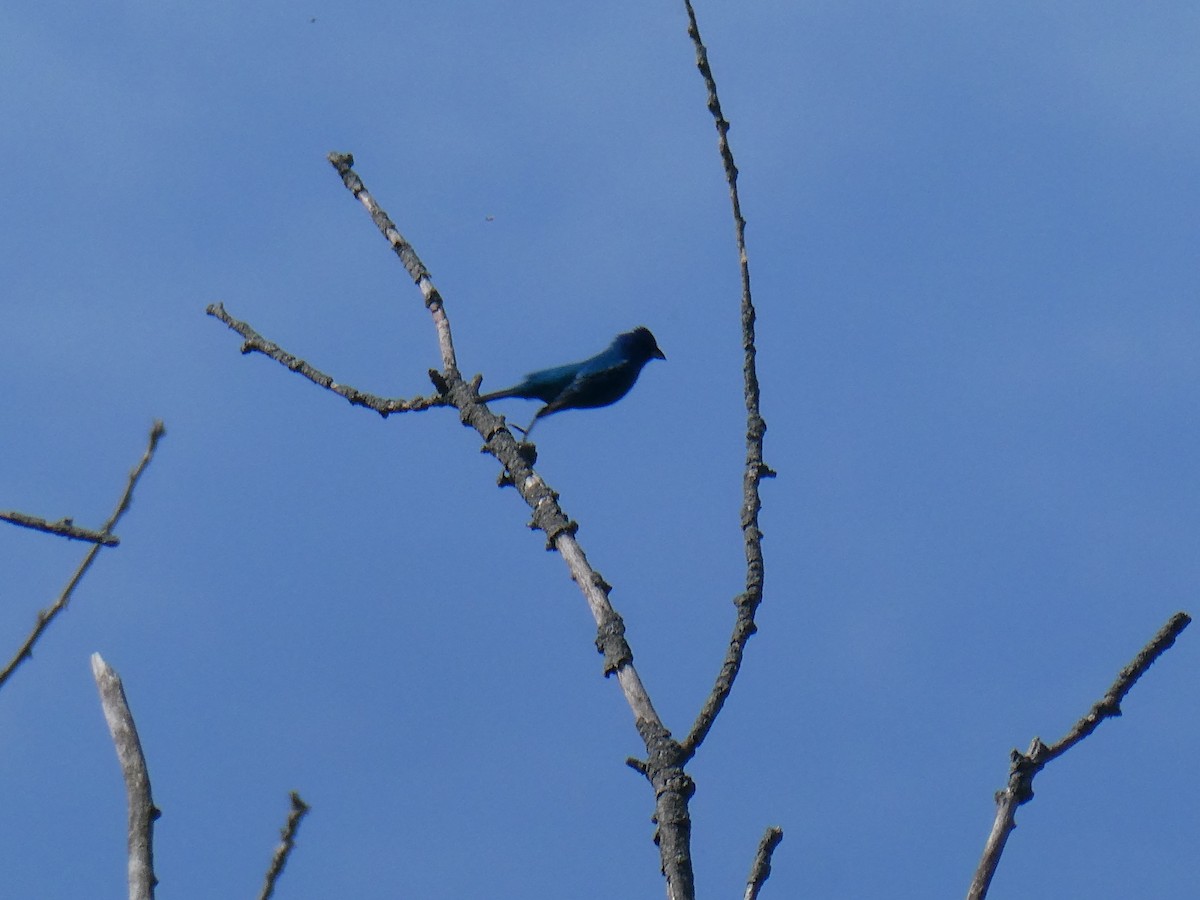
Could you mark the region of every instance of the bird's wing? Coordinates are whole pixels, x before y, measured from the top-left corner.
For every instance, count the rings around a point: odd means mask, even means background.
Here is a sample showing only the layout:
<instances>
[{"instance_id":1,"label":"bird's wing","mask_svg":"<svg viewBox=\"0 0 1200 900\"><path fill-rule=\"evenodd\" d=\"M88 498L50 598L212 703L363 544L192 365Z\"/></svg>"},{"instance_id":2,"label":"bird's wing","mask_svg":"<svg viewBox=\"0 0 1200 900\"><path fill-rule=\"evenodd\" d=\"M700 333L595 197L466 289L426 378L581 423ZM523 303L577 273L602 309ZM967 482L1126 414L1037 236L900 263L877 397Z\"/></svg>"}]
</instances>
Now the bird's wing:
<instances>
[{"instance_id":1,"label":"bird's wing","mask_svg":"<svg viewBox=\"0 0 1200 900\"><path fill-rule=\"evenodd\" d=\"M631 366L630 362L617 354L603 353L584 362L575 375L552 400L547 401L547 407L540 415L571 408L604 406L616 401L628 391L637 375L637 367Z\"/></svg>"},{"instance_id":2,"label":"bird's wing","mask_svg":"<svg viewBox=\"0 0 1200 900\"><path fill-rule=\"evenodd\" d=\"M540 399L544 402L549 403L557 397L573 383L579 376L583 363L573 363L531 373L526 376L521 385L525 392L523 396Z\"/></svg>"}]
</instances>

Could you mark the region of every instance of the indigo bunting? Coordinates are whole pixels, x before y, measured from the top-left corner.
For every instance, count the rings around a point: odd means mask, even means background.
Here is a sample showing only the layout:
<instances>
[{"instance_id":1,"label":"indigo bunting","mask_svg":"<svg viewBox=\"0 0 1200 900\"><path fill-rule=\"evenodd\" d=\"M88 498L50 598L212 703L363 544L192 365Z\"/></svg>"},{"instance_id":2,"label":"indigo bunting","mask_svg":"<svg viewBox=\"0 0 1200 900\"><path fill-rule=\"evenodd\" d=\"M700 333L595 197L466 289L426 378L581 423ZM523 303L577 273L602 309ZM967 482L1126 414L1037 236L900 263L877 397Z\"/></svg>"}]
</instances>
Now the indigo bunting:
<instances>
[{"instance_id":1,"label":"indigo bunting","mask_svg":"<svg viewBox=\"0 0 1200 900\"><path fill-rule=\"evenodd\" d=\"M513 397L541 400L545 405L538 411L528 427L520 430L527 436L540 418L565 409L602 407L617 402L632 388L645 364L651 359L666 359L649 329L640 326L631 331L619 334L606 349L586 360L530 373L519 383L509 388L480 396L482 402Z\"/></svg>"}]
</instances>

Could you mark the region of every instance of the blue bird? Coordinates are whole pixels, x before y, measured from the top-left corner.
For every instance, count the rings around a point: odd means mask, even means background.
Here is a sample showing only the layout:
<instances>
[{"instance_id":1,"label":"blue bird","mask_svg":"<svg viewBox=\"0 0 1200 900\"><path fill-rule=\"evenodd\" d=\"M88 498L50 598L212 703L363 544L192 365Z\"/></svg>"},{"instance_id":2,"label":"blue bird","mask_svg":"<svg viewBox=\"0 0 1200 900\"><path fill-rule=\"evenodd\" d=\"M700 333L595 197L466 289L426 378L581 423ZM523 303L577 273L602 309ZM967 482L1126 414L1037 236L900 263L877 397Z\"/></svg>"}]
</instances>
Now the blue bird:
<instances>
[{"instance_id":1,"label":"blue bird","mask_svg":"<svg viewBox=\"0 0 1200 900\"><path fill-rule=\"evenodd\" d=\"M644 365L652 359L666 359L649 329L640 326L631 331L619 334L607 348L589 359L531 373L515 386L480 396L482 402L514 397L541 400L545 405L538 411L528 427L520 430L527 436L539 419L565 409L605 407L622 398L634 385Z\"/></svg>"}]
</instances>

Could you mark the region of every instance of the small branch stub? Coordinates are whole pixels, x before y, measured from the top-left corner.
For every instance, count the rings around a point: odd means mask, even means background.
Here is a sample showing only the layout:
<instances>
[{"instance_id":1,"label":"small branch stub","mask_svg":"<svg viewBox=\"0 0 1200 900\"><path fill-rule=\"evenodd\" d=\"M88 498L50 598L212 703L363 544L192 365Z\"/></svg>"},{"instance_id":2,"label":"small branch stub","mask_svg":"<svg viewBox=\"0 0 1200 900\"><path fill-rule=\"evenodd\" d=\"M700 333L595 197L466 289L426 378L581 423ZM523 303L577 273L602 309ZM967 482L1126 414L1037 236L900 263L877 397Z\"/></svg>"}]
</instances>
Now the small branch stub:
<instances>
[{"instance_id":1,"label":"small branch stub","mask_svg":"<svg viewBox=\"0 0 1200 900\"><path fill-rule=\"evenodd\" d=\"M625 638L625 625L620 615L614 611L600 623L595 643L598 651L604 658L604 676L608 677L633 661L632 651Z\"/></svg>"}]
</instances>

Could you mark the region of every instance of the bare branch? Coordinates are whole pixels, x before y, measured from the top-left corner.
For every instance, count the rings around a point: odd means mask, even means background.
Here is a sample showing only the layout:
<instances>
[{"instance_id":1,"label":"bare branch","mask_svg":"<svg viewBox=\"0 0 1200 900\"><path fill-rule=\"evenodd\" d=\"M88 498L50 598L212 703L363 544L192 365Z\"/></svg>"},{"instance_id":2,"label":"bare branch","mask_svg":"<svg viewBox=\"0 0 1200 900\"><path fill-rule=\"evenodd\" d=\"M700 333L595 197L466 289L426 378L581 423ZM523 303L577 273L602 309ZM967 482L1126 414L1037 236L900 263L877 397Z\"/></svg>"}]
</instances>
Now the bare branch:
<instances>
[{"instance_id":1,"label":"bare branch","mask_svg":"<svg viewBox=\"0 0 1200 900\"><path fill-rule=\"evenodd\" d=\"M691 828L684 815L681 820L678 810L694 789L690 779L678 765L682 753L661 721L632 662L632 654L623 635L623 625L608 599L609 586L591 566L574 536L578 524L569 519L558 503L558 496L531 467L537 451L530 443L518 444L502 418L491 413L478 399L478 382L466 383L456 369L445 373L430 373L440 393L439 401L459 408L461 420L484 437L484 449L504 465L503 485L513 486L534 512L530 526L546 533L548 548L558 550L588 604L603 638L596 641L605 657L605 675L615 674L634 716L636 726L647 742L647 756L657 764L645 766L644 774L656 785L658 833L655 839L663 848L664 869L676 872L674 884L691 885L690 855L679 848L686 847L686 840L675 839ZM208 311L254 342L249 349L264 352L296 371L301 371L291 356L215 306ZM422 290L436 293L427 271L413 250L390 224L380 228L392 243L403 247L402 259L419 274ZM343 171L343 179L360 198L369 196L356 173ZM439 328L439 340L443 345L443 358L454 359L448 328ZM371 200L367 205L376 219L391 223L386 213ZM661 822L673 823L664 846ZM436 300L437 318L446 319L440 296ZM671 894L680 900L694 896L690 889ZM337 156L342 166L349 157Z\"/></svg>"},{"instance_id":2,"label":"bare branch","mask_svg":"<svg viewBox=\"0 0 1200 900\"><path fill-rule=\"evenodd\" d=\"M440 294L432 282L430 274L412 247L399 231L386 212L377 204L353 169L354 160L352 155L332 152L327 157L342 178L344 184L363 205L418 287L433 318L443 362L444 374L448 381L459 376L449 321L444 309L444 304Z\"/></svg>"},{"instance_id":3,"label":"bare branch","mask_svg":"<svg viewBox=\"0 0 1200 900\"><path fill-rule=\"evenodd\" d=\"M771 858L774 851L783 838L783 832L781 828L773 826L768 827L759 845L748 877L744 900L756 900L771 871Z\"/></svg>"},{"instance_id":4,"label":"bare branch","mask_svg":"<svg viewBox=\"0 0 1200 900\"><path fill-rule=\"evenodd\" d=\"M99 691L102 707L113 740L125 783L128 801L128 872L130 900L152 900L157 882L153 869L153 823L162 814L153 804L148 771L135 724L118 674L108 666L97 652L90 657L93 673Z\"/></svg>"},{"instance_id":5,"label":"bare branch","mask_svg":"<svg viewBox=\"0 0 1200 900\"><path fill-rule=\"evenodd\" d=\"M776 475L763 461L763 441L767 425L760 412L760 392L756 369L755 308L752 299L748 258L745 242L745 221L741 213L737 182L738 171L726 136L730 126L722 113L716 86L691 2L684 0L689 22L688 31L695 47L697 66L704 80L708 95L707 106L714 118L718 136L718 146L729 187L742 284L741 311L744 393L747 416L746 446L741 523L747 568L745 591L735 598L736 618L726 655L715 683L688 735L682 742L686 758L690 758L710 731L720 710L729 696L741 665L746 644L756 630L755 615L763 597L764 563L759 515L761 504L759 488L762 479Z\"/></svg>"},{"instance_id":6,"label":"bare branch","mask_svg":"<svg viewBox=\"0 0 1200 900\"><path fill-rule=\"evenodd\" d=\"M117 546L120 542L117 536L76 526L71 518L64 518L55 522L16 511L0 511L0 520L9 522L13 524L73 539L109 546Z\"/></svg>"},{"instance_id":7,"label":"bare branch","mask_svg":"<svg viewBox=\"0 0 1200 900\"><path fill-rule=\"evenodd\" d=\"M981 859L968 893L968 900L984 900L1009 836L1016 826L1015 817L1016 808L1033 798L1032 780L1045 766L1092 733L1104 719L1121 715L1120 703L1141 676L1175 641L1192 619L1185 613L1178 611L1122 671L1108 691L1071 729L1060 741L1048 746L1036 736L1025 755L1014 749L1011 754L1010 774L1007 787L996 795L997 813Z\"/></svg>"},{"instance_id":8,"label":"bare branch","mask_svg":"<svg viewBox=\"0 0 1200 900\"><path fill-rule=\"evenodd\" d=\"M364 205L421 290L427 305L434 313L444 360L448 361L447 371L441 374L445 399L459 409L465 424L475 428L486 442L483 449L494 456L505 466L506 476L502 483L514 486L535 512L531 526L547 533L548 547L558 550L568 565L572 577L580 587L598 625L620 620L608 601L608 585L590 565L574 536L578 526L565 515L557 501L557 495L532 468L535 452L531 444L518 444L500 417L493 415L478 400L477 392L458 373L443 301L432 283L430 274L412 246L402 236L386 212L375 201L351 167L354 159L348 154L331 153L329 157L346 185ZM647 694L631 665L622 665L616 672L636 719L645 719L662 726Z\"/></svg>"},{"instance_id":9,"label":"bare branch","mask_svg":"<svg viewBox=\"0 0 1200 900\"><path fill-rule=\"evenodd\" d=\"M33 647L51 623L68 605L74 591L104 545L97 543L91 547L59 596L51 606L39 612L37 624L14 656L0 673L0 688L4 685L23 661L31 656ZM150 433L148 445L141 459L130 473L125 490L113 513L102 527L100 533L106 535L111 533L116 524L129 507L135 486L152 459L159 441L166 432L162 421L155 421Z\"/></svg>"},{"instance_id":10,"label":"bare branch","mask_svg":"<svg viewBox=\"0 0 1200 900\"><path fill-rule=\"evenodd\" d=\"M230 316L221 303L208 306L205 313L218 319L245 338L240 351L244 354L255 352L261 353L316 384L345 398L353 405L362 406L373 410L385 417L391 414L451 405L446 399L437 395L426 397L418 397L411 400L383 398L337 382L330 376L316 369L260 335L249 325Z\"/></svg>"},{"instance_id":11,"label":"bare branch","mask_svg":"<svg viewBox=\"0 0 1200 900\"><path fill-rule=\"evenodd\" d=\"M567 517L558 502L558 496L532 468L537 452L531 443L518 444L501 417L495 416L478 399L477 384L467 384L459 374L443 300L433 285L428 270L382 208L374 201L353 169L353 156L333 153L329 157L349 190L363 203L421 291L434 318L445 369L434 379L443 395L459 410L462 422L477 431L485 441L483 449L498 459L506 469L500 484L513 486L533 511L531 526L547 534L547 547L558 550L587 603L598 626L597 646L605 657L605 674L615 674L647 749L646 773L656 792L656 838L671 900L690 900L694 895L687 803L695 786L682 768L682 750L661 721L633 664L633 657L623 634L623 625L608 599L609 586L590 564L575 537L578 525Z\"/></svg>"},{"instance_id":12,"label":"bare branch","mask_svg":"<svg viewBox=\"0 0 1200 900\"><path fill-rule=\"evenodd\" d=\"M1131 663L1122 670L1104 697L1096 703L1088 713L1076 723L1066 736L1046 750L1043 765L1060 756L1077 743L1092 733L1104 719L1121 715L1120 703L1140 678L1159 657L1168 650L1192 620L1185 612L1177 612L1138 654Z\"/></svg>"},{"instance_id":13,"label":"bare branch","mask_svg":"<svg viewBox=\"0 0 1200 900\"><path fill-rule=\"evenodd\" d=\"M274 852L271 864L266 875L263 889L259 896L261 900L268 900L273 895L276 884L283 871L295 845L295 839L300 823L311 808L301 798L296 791L290 793L291 807L285 826L281 831L281 843Z\"/></svg>"}]
</instances>

